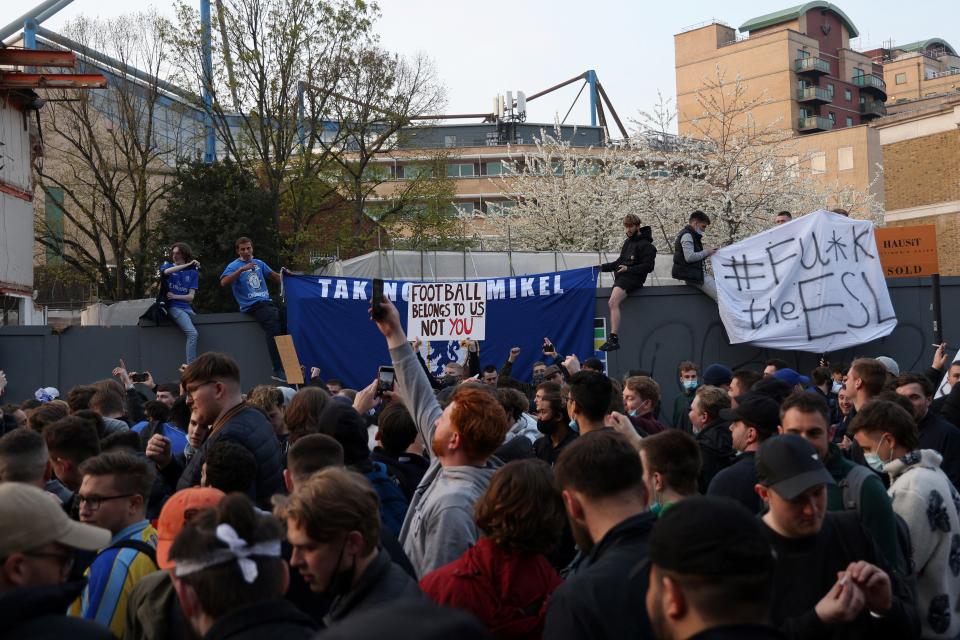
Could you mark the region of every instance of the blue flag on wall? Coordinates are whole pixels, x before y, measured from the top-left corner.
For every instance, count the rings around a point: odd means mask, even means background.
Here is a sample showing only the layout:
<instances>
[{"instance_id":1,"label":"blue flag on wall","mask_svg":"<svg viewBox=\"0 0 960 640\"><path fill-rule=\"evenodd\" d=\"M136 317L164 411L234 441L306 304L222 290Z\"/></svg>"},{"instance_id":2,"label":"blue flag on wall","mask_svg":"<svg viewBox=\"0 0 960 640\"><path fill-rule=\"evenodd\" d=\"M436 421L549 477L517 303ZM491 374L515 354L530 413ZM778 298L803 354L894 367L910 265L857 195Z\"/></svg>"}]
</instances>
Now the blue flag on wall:
<instances>
[{"instance_id":1,"label":"blue flag on wall","mask_svg":"<svg viewBox=\"0 0 960 640\"><path fill-rule=\"evenodd\" d=\"M540 350L544 337L549 337L561 354L576 354L582 359L593 355L593 330L597 270L592 267L552 273L485 279L487 292L486 339L480 345L481 366L494 365L499 369L506 360L510 349L519 346L522 350L514 365L513 376L529 381L533 362L544 359ZM286 274L284 280L288 324L301 364L320 367L322 379L339 378L345 386L359 389L373 382L379 366L391 364L386 343L368 314L372 280L326 276L301 276ZM455 342L430 342L428 360L432 370L439 374L447 362L463 360L462 346ZM407 281L384 281L385 295L394 302L404 323L407 316Z\"/></svg>"}]
</instances>

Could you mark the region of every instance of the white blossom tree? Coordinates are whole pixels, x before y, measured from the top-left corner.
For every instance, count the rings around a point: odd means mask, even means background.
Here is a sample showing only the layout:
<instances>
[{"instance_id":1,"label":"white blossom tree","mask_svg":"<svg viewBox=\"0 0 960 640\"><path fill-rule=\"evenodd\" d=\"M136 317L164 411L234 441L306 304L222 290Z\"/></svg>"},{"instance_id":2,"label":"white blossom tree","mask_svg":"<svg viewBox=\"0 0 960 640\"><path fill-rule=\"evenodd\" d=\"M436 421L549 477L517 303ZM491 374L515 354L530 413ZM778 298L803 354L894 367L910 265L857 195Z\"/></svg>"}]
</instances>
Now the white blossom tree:
<instances>
[{"instance_id":1,"label":"white blossom tree","mask_svg":"<svg viewBox=\"0 0 960 640\"><path fill-rule=\"evenodd\" d=\"M774 213L783 209L797 214L840 205L857 217L879 220L880 210L870 188L861 191L848 185L824 182L813 170L809 154L802 152L796 136L777 122L759 124L751 114L770 99L764 96L751 97L739 77L729 82L718 67L715 77L705 78L697 100L703 114L691 121L695 134L681 137L670 132L676 113L670 102L661 98L651 113L641 113L628 140L610 141L598 148L573 147L555 131L552 136L545 132L536 142L536 149L511 166L511 174L503 177L505 189L517 195L509 224L518 249L565 250L610 250L618 247L622 237L621 220L626 212L636 213L653 228L655 243L661 252L671 252L674 239L692 211L700 209L713 218L712 233L716 244L731 244L772 226Z\"/></svg>"}]
</instances>

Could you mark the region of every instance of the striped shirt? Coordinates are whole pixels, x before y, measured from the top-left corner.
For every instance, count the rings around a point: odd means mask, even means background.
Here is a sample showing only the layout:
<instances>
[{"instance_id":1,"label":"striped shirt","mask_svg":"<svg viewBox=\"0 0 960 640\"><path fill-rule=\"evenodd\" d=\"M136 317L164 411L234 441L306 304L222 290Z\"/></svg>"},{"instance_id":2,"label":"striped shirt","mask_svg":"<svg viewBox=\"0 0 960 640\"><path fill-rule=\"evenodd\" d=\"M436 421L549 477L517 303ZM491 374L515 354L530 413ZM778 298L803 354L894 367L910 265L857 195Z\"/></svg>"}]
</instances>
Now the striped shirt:
<instances>
[{"instance_id":1,"label":"striped shirt","mask_svg":"<svg viewBox=\"0 0 960 640\"><path fill-rule=\"evenodd\" d=\"M124 628L128 595L138 581L143 577L157 570L156 566L147 555L133 548L107 548L99 553L85 574L88 582L80 596L70 607L68 614L96 621L105 626L118 638L122 636ZM122 540L140 540L156 547L158 534L146 519L125 528L113 536L110 545Z\"/></svg>"}]
</instances>

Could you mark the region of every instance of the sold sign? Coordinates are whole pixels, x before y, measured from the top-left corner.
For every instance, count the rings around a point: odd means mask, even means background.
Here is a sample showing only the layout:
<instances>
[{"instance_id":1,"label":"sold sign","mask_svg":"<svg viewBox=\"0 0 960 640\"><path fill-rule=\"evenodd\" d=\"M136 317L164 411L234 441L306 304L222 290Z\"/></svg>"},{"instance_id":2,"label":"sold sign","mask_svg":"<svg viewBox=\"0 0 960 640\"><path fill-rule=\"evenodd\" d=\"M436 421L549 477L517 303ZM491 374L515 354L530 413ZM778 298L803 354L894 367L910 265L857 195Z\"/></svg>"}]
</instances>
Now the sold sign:
<instances>
[{"instance_id":1,"label":"sold sign","mask_svg":"<svg viewBox=\"0 0 960 640\"><path fill-rule=\"evenodd\" d=\"M911 226L875 228L875 235L879 256L885 277L894 278L929 276L939 271L936 231L935 225L919 225Z\"/></svg>"}]
</instances>

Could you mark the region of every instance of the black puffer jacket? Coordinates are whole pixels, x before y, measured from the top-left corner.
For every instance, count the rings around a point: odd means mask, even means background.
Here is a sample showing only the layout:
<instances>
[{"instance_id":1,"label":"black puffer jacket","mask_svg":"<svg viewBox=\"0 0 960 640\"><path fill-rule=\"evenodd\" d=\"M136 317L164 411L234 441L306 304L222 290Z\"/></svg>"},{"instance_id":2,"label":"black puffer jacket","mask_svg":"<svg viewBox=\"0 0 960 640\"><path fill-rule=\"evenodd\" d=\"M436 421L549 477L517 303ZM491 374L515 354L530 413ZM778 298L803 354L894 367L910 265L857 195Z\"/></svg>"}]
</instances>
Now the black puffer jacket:
<instances>
[{"instance_id":1,"label":"black puffer jacket","mask_svg":"<svg viewBox=\"0 0 960 640\"><path fill-rule=\"evenodd\" d=\"M202 467L205 461L206 453L213 444L221 440L230 440L247 448L254 456L257 468L256 480L252 497L259 506L269 509L270 497L283 491L282 463L279 443L269 421L257 408L246 407L234 416L216 432L212 433L200 448L191 458L181 476L177 486L178 490L200 485Z\"/></svg>"},{"instance_id":2,"label":"black puffer jacket","mask_svg":"<svg viewBox=\"0 0 960 640\"><path fill-rule=\"evenodd\" d=\"M617 260L600 265L603 272L616 271L618 267L623 266L627 267L627 273L639 278L639 284L643 284L647 275L654 270L656 257L656 249L652 241L652 230L650 226L643 226L632 236L625 239L621 249L620 255Z\"/></svg>"},{"instance_id":3,"label":"black puffer jacket","mask_svg":"<svg viewBox=\"0 0 960 640\"><path fill-rule=\"evenodd\" d=\"M73 640L111 640L113 637L108 628L89 620L67 616L66 611L70 604L80 595L85 585L85 581L77 581L59 585L16 589L0 595L0 640L13 639L59 640L66 638Z\"/></svg>"}]
</instances>

